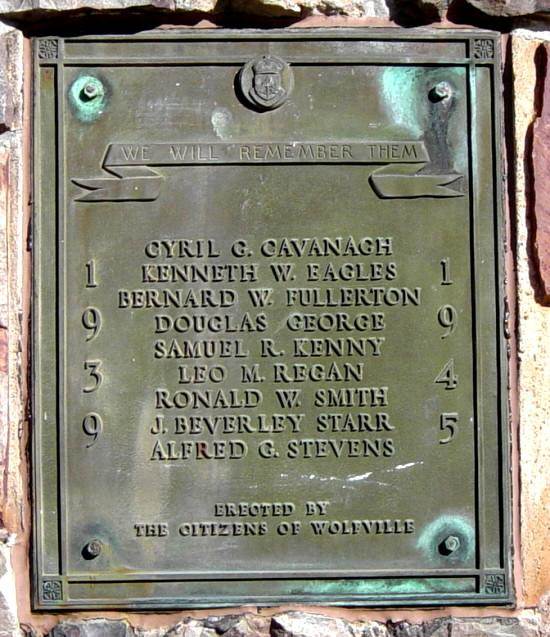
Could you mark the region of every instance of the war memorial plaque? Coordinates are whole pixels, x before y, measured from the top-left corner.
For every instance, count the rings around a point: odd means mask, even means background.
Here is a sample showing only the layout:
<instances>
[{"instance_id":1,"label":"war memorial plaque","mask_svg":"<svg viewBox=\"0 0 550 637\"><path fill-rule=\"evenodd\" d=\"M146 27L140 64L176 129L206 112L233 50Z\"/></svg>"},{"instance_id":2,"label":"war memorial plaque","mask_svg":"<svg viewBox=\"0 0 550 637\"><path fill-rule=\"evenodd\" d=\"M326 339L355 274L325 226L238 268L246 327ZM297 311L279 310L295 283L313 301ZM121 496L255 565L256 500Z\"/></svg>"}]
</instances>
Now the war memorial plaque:
<instances>
[{"instance_id":1,"label":"war memorial plaque","mask_svg":"<svg viewBox=\"0 0 550 637\"><path fill-rule=\"evenodd\" d=\"M494 34L476 31L302 30L266 32L168 31L121 37L43 38L35 41L34 216L34 604L37 609L88 608L169 608L293 602L351 605L499 604L511 601L508 462L500 188L498 44Z\"/></svg>"}]
</instances>

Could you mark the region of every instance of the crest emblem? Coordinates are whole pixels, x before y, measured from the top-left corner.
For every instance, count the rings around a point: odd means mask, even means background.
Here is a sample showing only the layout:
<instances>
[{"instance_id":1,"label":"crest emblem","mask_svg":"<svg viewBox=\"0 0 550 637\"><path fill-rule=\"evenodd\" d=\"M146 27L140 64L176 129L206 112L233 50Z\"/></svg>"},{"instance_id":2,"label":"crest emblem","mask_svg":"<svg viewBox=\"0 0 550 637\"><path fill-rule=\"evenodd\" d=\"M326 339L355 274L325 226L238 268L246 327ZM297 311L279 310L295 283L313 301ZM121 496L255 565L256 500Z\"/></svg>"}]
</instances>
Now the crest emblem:
<instances>
[{"instance_id":1,"label":"crest emblem","mask_svg":"<svg viewBox=\"0 0 550 637\"><path fill-rule=\"evenodd\" d=\"M282 105L290 95L293 85L293 75L290 66L278 57L270 55L264 55L248 62L242 69L239 76L241 90L244 97L251 105L262 110L272 110Z\"/></svg>"}]
</instances>

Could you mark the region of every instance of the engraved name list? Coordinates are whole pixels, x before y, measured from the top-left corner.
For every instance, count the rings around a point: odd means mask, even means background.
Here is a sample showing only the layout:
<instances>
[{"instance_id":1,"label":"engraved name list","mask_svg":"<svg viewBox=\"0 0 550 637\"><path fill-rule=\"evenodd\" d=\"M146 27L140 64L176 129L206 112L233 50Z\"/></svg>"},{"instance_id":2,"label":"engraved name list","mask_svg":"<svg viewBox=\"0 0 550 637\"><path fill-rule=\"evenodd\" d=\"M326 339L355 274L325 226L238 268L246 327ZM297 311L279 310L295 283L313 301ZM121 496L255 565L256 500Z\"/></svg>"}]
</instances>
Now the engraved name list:
<instances>
[{"instance_id":1,"label":"engraved name list","mask_svg":"<svg viewBox=\"0 0 550 637\"><path fill-rule=\"evenodd\" d=\"M150 318L151 359L158 362L178 360L177 368L166 384L155 388L151 397L157 412L149 432L152 437L151 461L163 462L230 459L239 460L251 453L263 459L286 458L369 457L392 456L395 452L395 429L385 409L390 402L390 386L371 384L377 380L370 370L371 359L383 356L386 324L397 307L421 305L422 287L400 287L392 237L349 237L268 238L255 243L241 238L232 243L226 255L213 239L153 239L143 247L146 260L137 273L140 287L118 290L117 305L121 310L146 312ZM294 435L281 446L274 435L285 432ZM267 391L279 411L266 412ZM273 308L286 308L283 319L273 317ZM271 287L254 287L261 280L272 279ZM251 350L259 349L259 362L251 362ZM312 391L306 397L301 387L305 382ZM270 381L269 389L263 389L265 380Z\"/></svg>"}]
</instances>

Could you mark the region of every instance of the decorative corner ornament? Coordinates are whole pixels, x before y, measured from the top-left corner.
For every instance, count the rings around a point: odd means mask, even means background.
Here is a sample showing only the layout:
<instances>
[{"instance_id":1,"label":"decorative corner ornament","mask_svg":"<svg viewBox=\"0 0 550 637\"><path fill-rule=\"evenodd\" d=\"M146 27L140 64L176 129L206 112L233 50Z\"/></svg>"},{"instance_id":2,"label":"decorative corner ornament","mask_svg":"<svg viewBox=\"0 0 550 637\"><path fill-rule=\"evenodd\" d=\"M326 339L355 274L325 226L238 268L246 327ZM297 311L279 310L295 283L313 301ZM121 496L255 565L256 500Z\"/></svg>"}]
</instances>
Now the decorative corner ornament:
<instances>
[{"instance_id":1,"label":"decorative corner ornament","mask_svg":"<svg viewBox=\"0 0 550 637\"><path fill-rule=\"evenodd\" d=\"M58 54L59 44L57 39L47 38L39 41L38 46L38 55L39 59L45 60L49 59L53 59L57 58Z\"/></svg>"},{"instance_id":2,"label":"decorative corner ornament","mask_svg":"<svg viewBox=\"0 0 550 637\"><path fill-rule=\"evenodd\" d=\"M494 44L493 40L487 39L476 39L474 41L473 48L474 58L479 59L494 59Z\"/></svg>"},{"instance_id":3,"label":"decorative corner ornament","mask_svg":"<svg viewBox=\"0 0 550 637\"><path fill-rule=\"evenodd\" d=\"M288 63L273 55L263 55L248 62L241 70L239 76L240 88L243 96L252 107L262 110L273 110L281 106L290 96L294 84L292 71Z\"/></svg>"},{"instance_id":4,"label":"decorative corner ornament","mask_svg":"<svg viewBox=\"0 0 550 637\"><path fill-rule=\"evenodd\" d=\"M42 583L42 598L45 602L49 602L62 601L63 597L63 586L61 580L44 580Z\"/></svg>"},{"instance_id":5,"label":"decorative corner ornament","mask_svg":"<svg viewBox=\"0 0 550 637\"><path fill-rule=\"evenodd\" d=\"M484 593L489 594L498 595L506 593L506 583L504 574L489 574L485 576L484 583Z\"/></svg>"}]
</instances>

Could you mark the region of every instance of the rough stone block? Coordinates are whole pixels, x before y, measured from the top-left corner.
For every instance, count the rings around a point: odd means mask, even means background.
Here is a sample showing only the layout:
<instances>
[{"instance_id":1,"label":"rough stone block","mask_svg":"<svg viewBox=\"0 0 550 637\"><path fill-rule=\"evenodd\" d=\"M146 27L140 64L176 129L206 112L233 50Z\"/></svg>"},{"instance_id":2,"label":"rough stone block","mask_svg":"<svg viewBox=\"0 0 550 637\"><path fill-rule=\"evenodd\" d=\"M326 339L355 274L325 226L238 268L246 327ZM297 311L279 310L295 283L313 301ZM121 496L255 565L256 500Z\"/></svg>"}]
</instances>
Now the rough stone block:
<instances>
[{"instance_id":1,"label":"rough stone block","mask_svg":"<svg viewBox=\"0 0 550 637\"><path fill-rule=\"evenodd\" d=\"M390 9L390 17L399 24L410 25L428 24L431 22L438 22L444 18L449 5L449 0L388 0L388 5Z\"/></svg>"},{"instance_id":2,"label":"rough stone block","mask_svg":"<svg viewBox=\"0 0 550 637\"><path fill-rule=\"evenodd\" d=\"M515 618L496 618L472 619L461 619L453 618L449 621L447 626L442 626L438 628L432 633L428 633L433 637L537 637L538 633L536 626L532 626L526 622L520 622L520 620Z\"/></svg>"},{"instance_id":3,"label":"rough stone block","mask_svg":"<svg viewBox=\"0 0 550 637\"><path fill-rule=\"evenodd\" d=\"M290 612L272 617L270 637L389 637L389 632L384 624L358 622L354 623L341 619L300 612Z\"/></svg>"},{"instance_id":4,"label":"rough stone block","mask_svg":"<svg viewBox=\"0 0 550 637\"><path fill-rule=\"evenodd\" d=\"M218 625L217 632L220 635L220 628L222 637L269 637L270 633L270 618L249 614L238 618L229 626L223 631L223 626Z\"/></svg>"},{"instance_id":5,"label":"rough stone block","mask_svg":"<svg viewBox=\"0 0 550 637\"><path fill-rule=\"evenodd\" d=\"M205 627L203 623L197 620L188 620L177 625L177 626L165 633L165 637L218 637L218 633L213 629Z\"/></svg>"},{"instance_id":6,"label":"rough stone block","mask_svg":"<svg viewBox=\"0 0 550 637\"><path fill-rule=\"evenodd\" d=\"M20 128L21 126L22 96L20 91L21 85L17 78L21 71L22 58L21 35L14 31L0 35L0 67L2 71L0 75L0 133Z\"/></svg>"},{"instance_id":7,"label":"rough stone block","mask_svg":"<svg viewBox=\"0 0 550 637\"><path fill-rule=\"evenodd\" d=\"M0 546L0 637L13 637L20 634L16 614L15 586L13 572L11 569L9 561L9 548L4 542Z\"/></svg>"},{"instance_id":8,"label":"rough stone block","mask_svg":"<svg viewBox=\"0 0 550 637\"><path fill-rule=\"evenodd\" d=\"M550 517L550 439L547 432L550 413L550 367L548 363L550 355L550 311L538 303L533 287L532 230L529 223L532 208L531 197L533 190L530 170L532 151L530 141L534 122L538 114L536 101L537 87L541 74L537 64L537 53L543 43L550 42L550 32L534 32L519 29L512 34L513 102L510 106L514 124L514 155L511 169L515 174L515 241L517 294L519 419L520 479L522 585L519 591L520 603L536 607L541 596L550 589L550 545L548 541L548 521Z\"/></svg>"},{"instance_id":9,"label":"rough stone block","mask_svg":"<svg viewBox=\"0 0 550 637\"><path fill-rule=\"evenodd\" d=\"M546 0L466 0L474 7L489 15L503 17L525 16L536 12L550 9L550 3Z\"/></svg>"},{"instance_id":10,"label":"rough stone block","mask_svg":"<svg viewBox=\"0 0 550 637\"><path fill-rule=\"evenodd\" d=\"M208 14L216 14L232 12L257 16L282 17L297 17L309 15L340 15L352 17L375 17L386 18L390 15L386 0L225 0L221 2L217 0L0 0L0 13L11 17L24 16L27 21L32 19L33 14L42 15L46 12L56 12L86 10L122 10L132 8L149 7L181 12L196 12ZM439 3L444 0L431 0L417 4L431 4Z\"/></svg>"},{"instance_id":11,"label":"rough stone block","mask_svg":"<svg viewBox=\"0 0 550 637\"><path fill-rule=\"evenodd\" d=\"M519 617L460 618L446 617L433 619L422 623L399 622L351 621L318 614L294 611L277 615L273 617L249 613L241 615L230 615L200 619L186 618L171 628L139 629L132 630L125 622L104 620L85 620L61 623L49 633L47 637L548 637L549 618L544 619L544 610L541 606L541 616L533 613ZM38 636L28 630L26 634L30 637ZM0 637L9 636L0 629Z\"/></svg>"},{"instance_id":12,"label":"rough stone block","mask_svg":"<svg viewBox=\"0 0 550 637\"><path fill-rule=\"evenodd\" d=\"M49 633L49 637L134 637L134 632L126 622L122 621L101 619L96 620L82 621L71 621L63 622L54 627ZM197 634L196 637L202 637Z\"/></svg>"},{"instance_id":13,"label":"rough stone block","mask_svg":"<svg viewBox=\"0 0 550 637\"><path fill-rule=\"evenodd\" d=\"M390 622L389 627L391 637L429 637L437 631L443 631L442 634L448 637L449 633L449 618L441 618L429 622L418 624L411 624L410 622L404 621L394 623Z\"/></svg>"}]
</instances>

